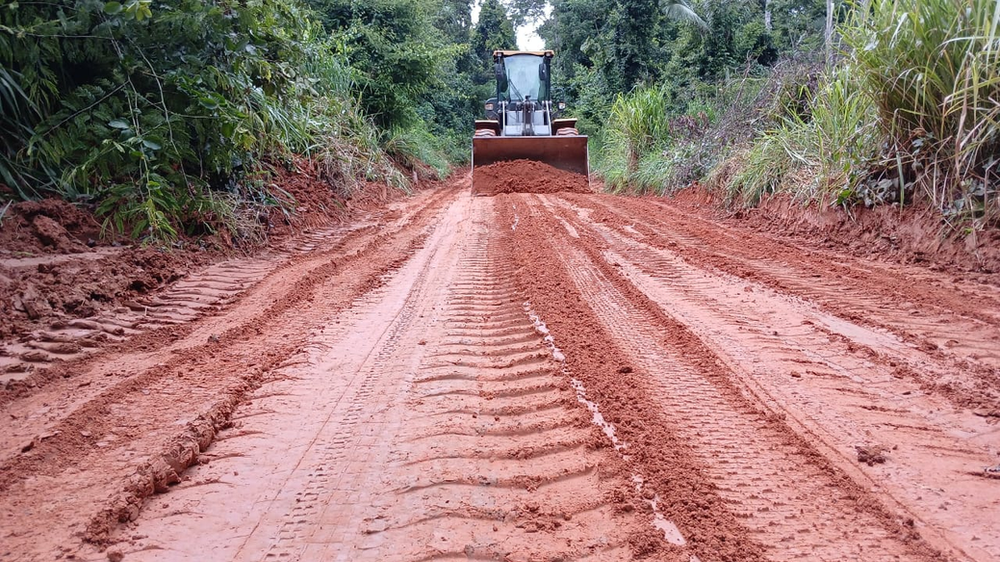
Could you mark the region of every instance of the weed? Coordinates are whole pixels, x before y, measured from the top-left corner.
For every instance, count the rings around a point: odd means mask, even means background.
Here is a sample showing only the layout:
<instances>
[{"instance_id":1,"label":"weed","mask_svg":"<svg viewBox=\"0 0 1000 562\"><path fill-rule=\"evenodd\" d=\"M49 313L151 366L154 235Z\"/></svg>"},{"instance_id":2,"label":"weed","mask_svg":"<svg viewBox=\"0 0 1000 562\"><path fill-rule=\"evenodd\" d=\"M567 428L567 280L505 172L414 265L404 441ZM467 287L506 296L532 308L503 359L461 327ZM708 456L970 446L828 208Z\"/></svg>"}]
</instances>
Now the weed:
<instances>
[{"instance_id":1,"label":"weed","mask_svg":"<svg viewBox=\"0 0 1000 562\"><path fill-rule=\"evenodd\" d=\"M1000 213L996 154L1000 153L1000 35L1000 5L995 2L962 2L955 0L871 0L868 13L856 12L843 31L865 91L875 104L886 141L864 185L891 185L894 199L923 198L950 218L962 215L973 217Z\"/></svg>"}]
</instances>

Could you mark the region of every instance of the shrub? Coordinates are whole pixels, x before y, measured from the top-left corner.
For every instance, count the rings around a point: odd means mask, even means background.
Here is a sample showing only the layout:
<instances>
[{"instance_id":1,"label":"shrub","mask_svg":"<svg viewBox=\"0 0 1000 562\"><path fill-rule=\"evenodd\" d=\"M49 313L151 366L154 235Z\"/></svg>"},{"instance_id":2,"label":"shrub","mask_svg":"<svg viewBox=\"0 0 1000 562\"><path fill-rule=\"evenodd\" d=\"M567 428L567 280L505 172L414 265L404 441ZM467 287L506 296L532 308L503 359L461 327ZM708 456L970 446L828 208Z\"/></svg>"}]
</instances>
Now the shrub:
<instances>
[{"instance_id":1,"label":"shrub","mask_svg":"<svg viewBox=\"0 0 1000 562\"><path fill-rule=\"evenodd\" d=\"M627 95L618 95L612 105L602 141L601 156L597 163L597 169L604 177L609 187L615 192L621 192L626 190L645 191L653 186L633 183L642 160L663 146L669 137L668 115L669 91L663 87L643 87Z\"/></svg>"},{"instance_id":2,"label":"shrub","mask_svg":"<svg viewBox=\"0 0 1000 562\"><path fill-rule=\"evenodd\" d=\"M947 214L963 212L979 215L988 210L997 213L998 180L996 155L1000 152L1000 10L995 2L965 2L957 0L871 0L868 13L857 12L843 29L844 39L853 49L852 56L864 89L875 103L887 145L865 186L890 186L900 202L912 196L923 197Z\"/></svg>"},{"instance_id":3,"label":"shrub","mask_svg":"<svg viewBox=\"0 0 1000 562\"><path fill-rule=\"evenodd\" d=\"M398 162L406 167L419 173L422 168L429 167L432 172L431 179L444 179L450 170L450 163L441 139L436 138L422 126L415 125L407 128L396 128L386 133L386 139L383 145L386 152Z\"/></svg>"},{"instance_id":4,"label":"shrub","mask_svg":"<svg viewBox=\"0 0 1000 562\"><path fill-rule=\"evenodd\" d=\"M821 86L803 110L783 112L773 127L752 142L748 148L733 156L741 164L730 174L713 174L712 186L725 188L728 201L752 206L759 203L763 195L785 190L800 200L834 200L843 204L859 196L856 188L861 172L870 160L873 149L881 138L877 129L877 117L873 102L859 86L855 68L849 63L835 68L820 80ZM722 167L728 170L735 169L728 163ZM867 193L860 196L871 198Z\"/></svg>"},{"instance_id":5,"label":"shrub","mask_svg":"<svg viewBox=\"0 0 1000 562\"><path fill-rule=\"evenodd\" d=\"M282 159L294 151L329 158L348 158L353 168L360 149L366 156L364 179L399 177L380 150L372 124L359 116L349 93L350 69L335 58L325 33L301 2L283 0L212 0L114 1L74 0L60 3L14 3L0 10L0 139L0 179L20 198L50 195L95 202L107 228L150 237L171 238L183 230L194 233L230 227L241 201L263 204L275 203L262 182L253 181L267 159Z\"/></svg>"},{"instance_id":6,"label":"shrub","mask_svg":"<svg viewBox=\"0 0 1000 562\"><path fill-rule=\"evenodd\" d=\"M780 111L779 123L737 156L742 168L732 173L733 165L724 166L727 173L717 173L715 185L725 184L729 200L756 205L762 194L782 189L804 199L829 200L838 204L861 203L869 206L888 203L906 203L920 197L942 211L945 217L996 219L1000 212L996 155L1000 150L1000 34L1000 11L983 2L892 0L872 0L867 12L856 11L841 30L851 51L824 76L806 111Z\"/></svg>"}]
</instances>

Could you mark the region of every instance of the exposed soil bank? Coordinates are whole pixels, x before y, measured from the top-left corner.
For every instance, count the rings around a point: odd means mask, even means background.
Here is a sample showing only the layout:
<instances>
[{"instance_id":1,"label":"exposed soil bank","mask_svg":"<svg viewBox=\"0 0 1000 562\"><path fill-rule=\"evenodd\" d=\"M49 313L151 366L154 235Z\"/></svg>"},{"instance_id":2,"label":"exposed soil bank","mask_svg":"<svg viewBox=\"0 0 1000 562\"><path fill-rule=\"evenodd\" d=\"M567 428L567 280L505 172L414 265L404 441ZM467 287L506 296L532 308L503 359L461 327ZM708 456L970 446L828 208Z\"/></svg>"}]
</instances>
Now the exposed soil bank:
<instances>
[{"instance_id":1,"label":"exposed soil bank","mask_svg":"<svg viewBox=\"0 0 1000 562\"><path fill-rule=\"evenodd\" d=\"M1000 273L1000 231L988 230L967 234L943 224L938 213L930 209L914 207L883 206L875 208L857 207L848 212L840 208L813 204L805 206L786 195L774 196L764 200L758 207L731 213L723 209L722 202L700 187L681 190L672 198L675 204L705 212L713 212L739 225L781 236L791 235L828 248L845 248L862 257L883 260L888 259L902 263L922 263L969 272Z\"/></svg>"},{"instance_id":2,"label":"exposed soil bank","mask_svg":"<svg viewBox=\"0 0 1000 562\"><path fill-rule=\"evenodd\" d=\"M383 206L401 193L386 186L371 185L354 201L336 192L332 185L311 162L298 158L286 168L274 168L273 192L283 194L283 207L264 208L253 216L243 216L235 234L225 231L199 237L182 237L173 243L145 245L110 235L102 237L101 225L90 210L56 199L16 203L7 208L0 223L0 338L9 338L47 327L55 322L94 317L101 312L127 306L142 296L184 277L191 271L226 257L257 253L268 246L309 229L342 222L361 213Z\"/></svg>"},{"instance_id":3,"label":"exposed soil bank","mask_svg":"<svg viewBox=\"0 0 1000 562\"><path fill-rule=\"evenodd\" d=\"M475 195L495 195L509 193L546 193L567 192L586 193L591 191L586 176L558 169L542 162L523 159L519 160L499 162L479 168L475 171L475 179L473 190Z\"/></svg>"}]
</instances>

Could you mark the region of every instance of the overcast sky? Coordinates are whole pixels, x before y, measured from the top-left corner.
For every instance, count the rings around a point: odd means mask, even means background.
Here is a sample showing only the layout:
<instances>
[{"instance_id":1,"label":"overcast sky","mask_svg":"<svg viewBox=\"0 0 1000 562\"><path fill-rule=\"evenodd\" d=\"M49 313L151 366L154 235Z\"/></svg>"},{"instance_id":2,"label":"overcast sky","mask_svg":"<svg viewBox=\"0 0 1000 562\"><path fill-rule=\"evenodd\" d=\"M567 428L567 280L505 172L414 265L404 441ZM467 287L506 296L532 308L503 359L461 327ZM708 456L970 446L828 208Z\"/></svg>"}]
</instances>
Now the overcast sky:
<instances>
[{"instance_id":1,"label":"overcast sky","mask_svg":"<svg viewBox=\"0 0 1000 562\"><path fill-rule=\"evenodd\" d=\"M543 21L538 21L530 22L526 25L516 30L518 49L527 51L540 50L544 48L544 41L537 35L536 29ZM478 17L480 9L480 1L478 0L473 4L471 14L473 27L478 21ZM545 11L547 15L550 11L550 6L546 5Z\"/></svg>"}]
</instances>

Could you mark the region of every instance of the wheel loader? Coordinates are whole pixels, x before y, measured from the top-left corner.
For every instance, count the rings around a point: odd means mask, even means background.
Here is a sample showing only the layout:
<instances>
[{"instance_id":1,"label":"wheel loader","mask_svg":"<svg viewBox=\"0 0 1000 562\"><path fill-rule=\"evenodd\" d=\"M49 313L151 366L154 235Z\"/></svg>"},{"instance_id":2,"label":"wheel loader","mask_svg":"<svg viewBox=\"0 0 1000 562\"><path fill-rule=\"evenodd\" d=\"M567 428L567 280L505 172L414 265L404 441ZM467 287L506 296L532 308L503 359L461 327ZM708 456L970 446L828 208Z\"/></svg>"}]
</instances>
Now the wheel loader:
<instances>
[{"instance_id":1,"label":"wheel loader","mask_svg":"<svg viewBox=\"0 0 1000 562\"><path fill-rule=\"evenodd\" d=\"M476 120L472 148L473 187L476 181L476 170L497 162L524 159L540 161L562 170L582 174L589 178L588 138L576 129L576 119L559 117L567 105L562 102L553 102L551 94L551 61L554 55L553 51L520 51L498 50L493 53L496 84L496 95L485 102L486 119Z\"/></svg>"}]
</instances>

